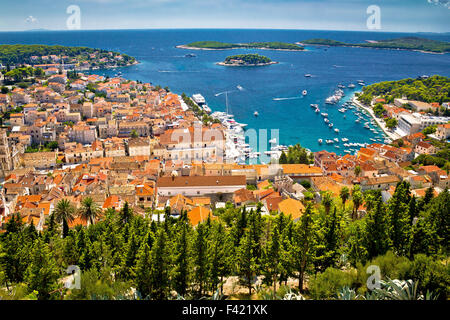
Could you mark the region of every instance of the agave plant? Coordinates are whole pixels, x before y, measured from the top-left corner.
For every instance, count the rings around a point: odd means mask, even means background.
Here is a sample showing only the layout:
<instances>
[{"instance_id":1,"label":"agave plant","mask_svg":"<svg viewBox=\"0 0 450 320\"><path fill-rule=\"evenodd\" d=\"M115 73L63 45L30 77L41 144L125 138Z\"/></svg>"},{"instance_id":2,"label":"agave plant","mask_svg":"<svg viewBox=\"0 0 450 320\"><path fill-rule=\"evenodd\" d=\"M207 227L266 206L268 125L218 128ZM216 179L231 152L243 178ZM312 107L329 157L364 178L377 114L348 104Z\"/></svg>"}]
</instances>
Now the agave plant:
<instances>
[{"instance_id":1,"label":"agave plant","mask_svg":"<svg viewBox=\"0 0 450 320\"><path fill-rule=\"evenodd\" d=\"M283 300L306 300L303 295L299 294L301 293L296 293L291 290L291 288L289 288L289 292L286 293L282 299Z\"/></svg>"},{"instance_id":2,"label":"agave plant","mask_svg":"<svg viewBox=\"0 0 450 320\"><path fill-rule=\"evenodd\" d=\"M427 291L425 296L418 291L418 281L408 280L388 279L388 281L380 281L381 289L375 289L370 297L371 298L376 298L384 300L436 300L437 296L432 293Z\"/></svg>"},{"instance_id":3,"label":"agave plant","mask_svg":"<svg viewBox=\"0 0 450 320\"><path fill-rule=\"evenodd\" d=\"M349 286L343 286L337 294L337 298L340 300L358 300L363 298L362 296L358 295L354 289L347 287Z\"/></svg>"},{"instance_id":4,"label":"agave plant","mask_svg":"<svg viewBox=\"0 0 450 320\"><path fill-rule=\"evenodd\" d=\"M221 294L220 293L219 289L217 289L212 296L204 296L199 299L200 300L224 300L225 298L225 296Z\"/></svg>"}]
</instances>

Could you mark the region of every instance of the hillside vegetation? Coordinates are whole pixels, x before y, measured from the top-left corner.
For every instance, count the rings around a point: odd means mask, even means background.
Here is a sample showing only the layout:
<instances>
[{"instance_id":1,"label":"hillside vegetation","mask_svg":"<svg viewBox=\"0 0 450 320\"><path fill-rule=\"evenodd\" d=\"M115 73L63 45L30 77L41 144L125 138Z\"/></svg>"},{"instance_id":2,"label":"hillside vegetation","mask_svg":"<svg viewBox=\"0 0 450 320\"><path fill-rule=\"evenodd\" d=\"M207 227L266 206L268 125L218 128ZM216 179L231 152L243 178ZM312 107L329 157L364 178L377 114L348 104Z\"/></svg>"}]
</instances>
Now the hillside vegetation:
<instances>
[{"instance_id":1,"label":"hillside vegetation","mask_svg":"<svg viewBox=\"0 0 450 320\"><path fill-rule=\"evenodd\" d=\"M445 53L450 52L450 42L438 41L429 39L414 37L403 37L394 39L380 40L375 42L357 43L358 44L351 43L347 43L329 39L324 39L318 38L301 41L301 43L306 44L317 45L340 46L362 47L379 48L395 49L414 50L419 50L428 52L439 53Z\"/></svg>"}]
</instances>

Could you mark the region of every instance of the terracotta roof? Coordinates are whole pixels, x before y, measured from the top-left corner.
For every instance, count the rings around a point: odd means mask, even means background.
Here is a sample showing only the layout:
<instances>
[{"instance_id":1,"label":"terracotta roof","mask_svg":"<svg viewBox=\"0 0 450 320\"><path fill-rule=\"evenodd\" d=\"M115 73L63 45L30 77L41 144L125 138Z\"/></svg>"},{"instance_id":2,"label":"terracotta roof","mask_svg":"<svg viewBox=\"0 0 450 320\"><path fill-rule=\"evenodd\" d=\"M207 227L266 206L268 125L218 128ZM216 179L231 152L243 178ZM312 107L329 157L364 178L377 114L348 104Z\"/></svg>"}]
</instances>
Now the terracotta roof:
<instances>
[{"instance_id":1,"label":"terracotta roof","mask_svg":"<svg viewBox=\"0 0 450 320\"><path fill-rule=\"evenodd\" d=\"M207 208L203 207L197 207L187 213L188 217L191 222L192 225L195 226L202 222L206 221L209 215L212 219L217 219L217 217L212 215L212 211Z\"/></svg>"},{"instance_id":2,"label":"terracotta roof","mask_svg":"<svg viewBox=\"0 0 450 320\"><path fill-rule=\"evenodd\" d=\"M227 186L246 185L246 176L192 176L170 177L163 177L159 178L157 183L158 187L182 187L205 186Z\"/></svg>"},{"instance_id":3,"label":"terracotta roof","mask_svg":"<svg viewBox=\"0 0 450 320\"><path fill-rule=\"evenodd\" d=\"M278 203L278 210L286 215L291 215L291 216L293 220L297 220L301 216L305 209L304 205L300 202L300 201L289 198Z\"/></svg>"},{"instance_id":4,"label":"terracotta roof","mask_svg":"<svg viewBox=\"0 0 450 320\"><path fill-rule=\"evenodd\" d=\"M320 174L323 172L322 171L319 167L311 166L304 164L282 164L281 166L283 169L283 173L288 175L291 174Z\"/></svg>"}]
</instances>

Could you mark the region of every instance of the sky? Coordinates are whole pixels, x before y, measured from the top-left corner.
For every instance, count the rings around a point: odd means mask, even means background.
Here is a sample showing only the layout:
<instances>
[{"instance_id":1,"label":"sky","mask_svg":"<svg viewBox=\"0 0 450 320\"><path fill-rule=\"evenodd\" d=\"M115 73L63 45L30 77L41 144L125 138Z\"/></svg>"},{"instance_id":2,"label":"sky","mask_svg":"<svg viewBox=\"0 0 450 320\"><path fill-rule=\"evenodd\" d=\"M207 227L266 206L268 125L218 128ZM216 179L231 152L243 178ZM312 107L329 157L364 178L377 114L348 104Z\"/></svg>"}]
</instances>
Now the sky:
<instances>
[{"instance_id":1,"label":"sky","mask_svg":"<svg viewBox=\"0 0 450 320\"><path fill-rule=\"evenodd\" d=\"M450 0L18 0L0 0L0 31L17 31L37 29L64 30L76 27L85 30L112 29L154 29L177 28L252 28L330 30L399 32L450 32ZM367 12L369 6L377 6L379 10L379 19L373 19L374 11ZM68 11L69 5L77 9Z\"/></svg>"}]
</instances>

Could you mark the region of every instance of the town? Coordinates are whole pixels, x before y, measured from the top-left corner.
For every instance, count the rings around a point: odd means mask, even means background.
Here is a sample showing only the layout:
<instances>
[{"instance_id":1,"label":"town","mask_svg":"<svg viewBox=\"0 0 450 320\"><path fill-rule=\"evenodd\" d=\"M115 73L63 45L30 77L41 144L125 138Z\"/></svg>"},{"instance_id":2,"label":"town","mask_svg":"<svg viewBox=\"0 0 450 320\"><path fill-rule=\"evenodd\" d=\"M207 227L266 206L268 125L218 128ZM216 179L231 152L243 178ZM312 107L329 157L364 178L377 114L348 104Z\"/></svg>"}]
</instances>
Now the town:
<instances>
[{"instance_id":1,"label":"town","mask_svg":"<svg viewBox=\"0 0 450 320\"><path fill-rule=\"evenodd\" d=\"M76 209L74 217L63 221L68 229L74 230L82 226L86 227L104 219L107 212L131 212L154 222L187 217L193 227L219 219L218 214L229 208L258 213L269 217L286 216L298 223L315 206L322 206L329 212L332 199L342 199L344 211L346 199L353 199L352 220L358 220L368 216L374 205L360 197L363 193L375 191L381 193L382 202L389 203L403 183L407 183L413 198L437 197L449 188L448 159L441 165L415 161L420 157L434 156L442 149L449 148L446 141L450 135L449 117L427 115L431 108L441 109L440 105L396 99L393 106L377 96L371 104L374 108L381 103L389 116L398 120L397 138L390 145L377 143L367 145L354 154L338 155L332 152L322 151L311 153L303 161L295 161L290 155L292 147L282 153L280 160L265 164L242 164L226 161L227 129L225 125L191 107L196 104L188 97L173 93L167 88L117 77L112 78L70 70L48 64L33 66L32 83L25 86L4 85L0 97L0 106L3 114L0 135L1 192L0 207L0 233L6 233L9 226L18 216L22 224L32 226L39 232L46 231L55 212L60 212L65 204ZM92 217L80 213L87 203L100 209L100 213ZM432 133L425 130L431 126L436 126ZM278 279L275 274L274 289ZM404 108L408 103L412 109ZM441 107L448 108L448 102Z\"/></svg>"}]
</instances>

